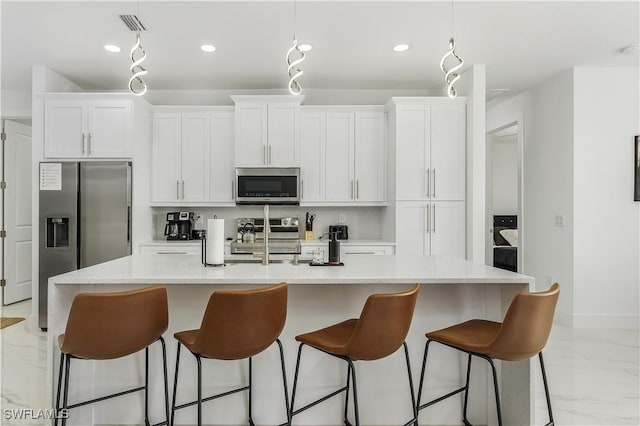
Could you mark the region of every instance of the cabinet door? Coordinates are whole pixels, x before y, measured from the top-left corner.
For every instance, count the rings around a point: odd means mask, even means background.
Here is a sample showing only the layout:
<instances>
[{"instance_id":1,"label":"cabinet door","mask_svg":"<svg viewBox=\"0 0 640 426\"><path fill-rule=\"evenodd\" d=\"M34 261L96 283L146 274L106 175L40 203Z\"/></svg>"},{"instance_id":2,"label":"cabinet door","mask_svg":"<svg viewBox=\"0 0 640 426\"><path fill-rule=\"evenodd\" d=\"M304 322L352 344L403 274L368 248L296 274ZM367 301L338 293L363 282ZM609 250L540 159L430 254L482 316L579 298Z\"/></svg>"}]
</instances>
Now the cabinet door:
<instances>
[{"instance_id":1,"label":"cabinet door","mask_svg":"<svg viewBox=\"0 0 640 426\"><path fill-rule=\"evenodd\" d=\"M210 195L211 201L218 202L233 202L234 168L234 115L230 112L219 112L211 114L211 140L210 149L211 153L210 158Z\"/></svg>"},{"instance_id":2,"label":"cabinet door","mask_svg":"<svg viewBox=\"0 0 640 426\"><path fill-rule=\"evenodd\" d=\"M181 201L208 201L209 197L209 184L210 134L211 126L209 113L182 113L182 120L181 143Z\"/></svg>"},{"instance_id":3,"label":"cabinet door","mask_svg":"<svg viewBox=\"0 0 640 426\"><path fill-rule=\"evenodd\" d=\"M436 255L445 255L457 257L464 259L466 254L465 233L465 201L449 202L433 202L430 207L430 213L429 218L430 222L431 254Z\"/></svg>"},{"instance_id":4,"label":"cabinet door","mask_svg":"<svg viewBox=\"0 0 640 426\"><path fill-rule=\"evenodd\" d=\"M87 152L90 157L103 157L113 158L130 157L131 135L132 109L130 101L105 100L103 101L91 101L88 105L88 117Z\"/></svg>"},{"instance_id":5,"label":"cabinet door","mask_svg":"<svg viewBox=\"0 0 640 426\"><path fill-rule=\"evenodd\" d=\"M320 112L303 112L301 115L301 160L300 164L301 170L301 202L322 201L325 199L325 140L326 113Z\"/></svg>"},{"instance_id":6,"label":"cabinet door","mask_svg":"<svg viewBox=\"0 0 640 426\"><path fill-rule=\"evenodd\" d=\"M428 223L427 219L429 204L425 202L398 202L396 209L396 219L397 223L396 228L396 253L403 255L420 255L429 254L429 242L427 230Z\"/></svg>"},{"instance_id":7,"label":"cabinet door","mask_svg":"<svg viewBox=\"0 0 640 426\"><path fill-rule=\"evenodd\" d=\"M436 200L465 200L465 177L465 142L466 138L465 131L465 105L433 105L431 109L431 170L430 183L431 199Z\"/></svg>"},{"instance_id":8,"label":"cabinet door","mask_svg":"<svg viewBox=\"0 0 640 426\"><path fill-rule=\"evenodd\" d=\"M153 116L153 127L151 173L151 201L154 202L178 201L180 196L180 183L181 177L180 173L181 155L181 115L178 113L155 113Z\"/></svg>"},{"instance_id":9,"label":"cabinet door","mask_svg":"<svg viewBox=\"0 0 640 426\"><path fill-rule=\"evenodd\" d=\"M86 103L82 101L45 101L45 157L50 158L70 158L85 157L87 150L87 139L86 130L87 114Z\"/></svg>"},{"instance_id":10,"label":"cabinet door","mask_svg":"<svg viewBox=\"0 0 640 426\"><path fill-rule=\"evenodd\" d=\"M326 201L352 201L354 198L354 191L355 187L353 167L354 165L354 113L327 113L326 122L326 162L325 185Z\"/></svg>"},{"instance_id":11,"label":"cabinet door","mask_svg":"<svg viewBox=\"0 0 640 426\"><path fill-rule=\"evenodd\" d=\"M354 197L357 202L380 202L385 201L386 169L386 151L384 117L384 113L368 112L355 112L355 146L354 150L355 162L354 168L355 178L355 192Z\"/></svg>"},{"instance_id":12,"label":"cabinet door","mask_svg":"<svg viewBox=\"0 0 640 426\"><path fill-rule=\"evenodd\" d=\"M251 104L236 105L235 142L235 163L237 167L262 167L267 165L267 104L263 103Z\"/></svg>"},{"instance_id":13,"label":"cabinet door","mask_svg":"<svg viewBox=\"0 0 640 426\"><path fill-rule=\"evenodd\" d=\"M299 119L299 105L283 104L268 104L268 112L267 161L268 167L298 167L300 164L300 150L298 125Z\"/></svg>"},{"instance_id":14,"label":"cabinet door","mask_svg":"<svg viewBox=\"0 0 640 426\"><path fill-rule=\"evenodd\" d=\"M427 186L430 158L429 154L430 130L430 107L426 105L399 105L396 111L396 200L426 200L429 193Z\"/></svg>"}]
</instances>

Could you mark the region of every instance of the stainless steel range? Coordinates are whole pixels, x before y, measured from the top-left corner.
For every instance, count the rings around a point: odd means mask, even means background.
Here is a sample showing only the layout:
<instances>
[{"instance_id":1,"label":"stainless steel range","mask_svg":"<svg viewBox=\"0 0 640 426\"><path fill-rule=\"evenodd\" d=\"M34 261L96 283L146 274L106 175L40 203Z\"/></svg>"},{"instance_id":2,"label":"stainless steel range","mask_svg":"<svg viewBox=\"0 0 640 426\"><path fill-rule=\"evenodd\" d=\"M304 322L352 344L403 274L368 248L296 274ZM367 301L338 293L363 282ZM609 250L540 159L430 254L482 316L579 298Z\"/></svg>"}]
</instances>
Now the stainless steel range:
<instances>
[{"instance_id":1,"label":"stainless steel range","mask_svg":"<svg viewBox=\"0 0 640 426\"><path fill-rule=\"evenodd\" d=\"M301 250L299 234L299 222L298 218L289 218L269 218L269 225L268 246L270 254L300 254ZM237 240L231 243L231 254L255 254L259 253L263 250L265 221L264 218L238 218L236 221L237 235Z\"/></svg>"}]
</instances>

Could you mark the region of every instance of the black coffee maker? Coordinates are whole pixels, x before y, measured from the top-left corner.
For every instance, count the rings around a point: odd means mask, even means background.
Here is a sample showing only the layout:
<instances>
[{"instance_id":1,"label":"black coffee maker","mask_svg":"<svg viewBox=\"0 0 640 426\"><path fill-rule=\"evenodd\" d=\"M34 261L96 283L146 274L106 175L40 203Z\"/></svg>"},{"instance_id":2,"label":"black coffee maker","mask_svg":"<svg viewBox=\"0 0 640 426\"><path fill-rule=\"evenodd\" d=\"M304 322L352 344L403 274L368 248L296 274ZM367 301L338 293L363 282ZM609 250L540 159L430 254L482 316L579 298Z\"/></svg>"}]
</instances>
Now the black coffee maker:
<instances>
[{"instance_id":1,"label":"black coffee maker","mask_svg":"<svg viewBox=\"0 0 640 426\"><path fill-rule=\"evenodd\" d=\"M164 234L167 240L190 240L192 237L192 233L194 214L193 212L169 212L166 217L167 223L165 226Z\"/></svg>"}]
</instances>

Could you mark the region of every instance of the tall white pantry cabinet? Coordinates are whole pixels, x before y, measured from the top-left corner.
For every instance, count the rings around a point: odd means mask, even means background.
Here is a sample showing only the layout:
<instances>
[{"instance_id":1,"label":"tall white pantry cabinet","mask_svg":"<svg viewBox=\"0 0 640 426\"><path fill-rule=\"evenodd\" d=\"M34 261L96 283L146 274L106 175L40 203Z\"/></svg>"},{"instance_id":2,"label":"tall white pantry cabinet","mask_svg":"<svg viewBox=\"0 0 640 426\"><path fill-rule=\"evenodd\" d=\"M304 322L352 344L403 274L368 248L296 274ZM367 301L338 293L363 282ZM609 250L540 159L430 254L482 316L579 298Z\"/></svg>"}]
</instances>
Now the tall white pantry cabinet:
<instances>
[{"instance_id":1,"label":"tall white pantry cabinet","mask_svg":"<svg viewBox=\"0 0 640 426\"><path fill-rule=\"evenodd\" d=\"M466 250L465 216L466 98L393 98L387 105L391 111L390 118L393 122L390 128L390 137L394 140L395 151L396 249L397 254L418 254L447 255L464 258Z\"/></svg>"}]
</instances>

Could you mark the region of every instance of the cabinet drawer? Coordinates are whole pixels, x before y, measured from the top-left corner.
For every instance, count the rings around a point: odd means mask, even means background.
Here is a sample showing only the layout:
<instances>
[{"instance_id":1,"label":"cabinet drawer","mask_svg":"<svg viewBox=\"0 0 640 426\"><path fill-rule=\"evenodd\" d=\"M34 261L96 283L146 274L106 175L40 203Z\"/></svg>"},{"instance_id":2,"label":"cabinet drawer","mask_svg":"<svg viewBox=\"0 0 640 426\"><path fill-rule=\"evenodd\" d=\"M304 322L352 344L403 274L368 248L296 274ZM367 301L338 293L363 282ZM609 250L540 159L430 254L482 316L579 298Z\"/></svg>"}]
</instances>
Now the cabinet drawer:
<instances>
[{"instance_id":1,"label":"cabinet drawer","mask_svg":"<svg viewBox=\"0 0 640 426\"><path fill-rule=\"evenodd\" d=\"M393 246L367 245L346 245L341 247L341 255L388 255L394 253Z\"/></svg>"},{"instance_id":2,"label":"cabinet drawer","mask_svg":"<svg viewBox=\"0 0 640 426\"><path fill-rule=\"evenodd\" d=\"M172 255L201 255L201 247L197 245L171 244L167 244L166 247L154 245L155 246L140 246L139 249L140 254L149 254Z\"/></svg>"}]
</instances>

